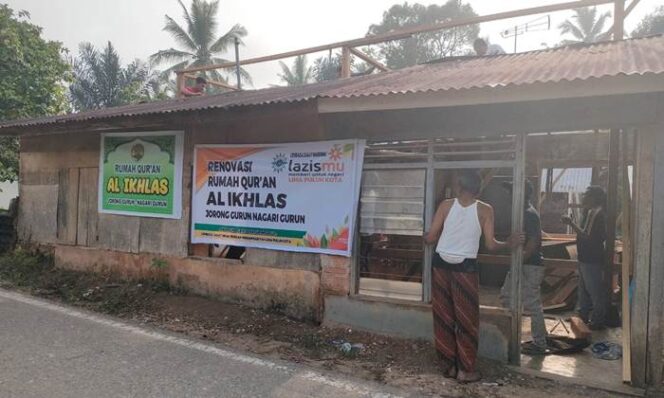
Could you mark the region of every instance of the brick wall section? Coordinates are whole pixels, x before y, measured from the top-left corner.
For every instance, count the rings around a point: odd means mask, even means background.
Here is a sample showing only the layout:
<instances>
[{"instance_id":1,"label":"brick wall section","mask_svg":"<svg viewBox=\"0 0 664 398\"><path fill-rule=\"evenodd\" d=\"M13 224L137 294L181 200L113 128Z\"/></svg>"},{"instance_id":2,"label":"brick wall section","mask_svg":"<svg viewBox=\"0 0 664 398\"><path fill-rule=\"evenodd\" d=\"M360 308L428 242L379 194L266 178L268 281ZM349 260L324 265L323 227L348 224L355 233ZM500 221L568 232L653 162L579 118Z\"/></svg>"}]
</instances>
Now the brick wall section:
<instances>
[{"instance_id":1,"label":"brick wall section","mask_svg":"<svg viewBox=\"0 0 664 398\"><path fill-rule=\"evenodd\" d=\"M345 296L349 294L350 290L350 275L351 261L348 257L325 255L321 255L321 266L322 270L321 275L321 286L324 294L331 295Z\"/></svg>"}]
</instances>

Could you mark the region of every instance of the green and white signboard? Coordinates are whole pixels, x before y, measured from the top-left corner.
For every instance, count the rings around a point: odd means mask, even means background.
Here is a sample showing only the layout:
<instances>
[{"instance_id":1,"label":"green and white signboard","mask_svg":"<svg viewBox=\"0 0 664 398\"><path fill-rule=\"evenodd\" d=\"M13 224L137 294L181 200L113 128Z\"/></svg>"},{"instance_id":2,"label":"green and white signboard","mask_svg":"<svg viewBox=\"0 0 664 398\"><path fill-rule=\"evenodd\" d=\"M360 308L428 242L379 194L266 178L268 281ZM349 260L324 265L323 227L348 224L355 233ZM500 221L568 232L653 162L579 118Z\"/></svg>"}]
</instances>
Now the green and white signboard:
<instances>
[{"instance_id":1,"label":"green and white signboard","mask_svg":"<svg viewBox=\"0 0 664 398\"><path fill-rule=\"evenodd\" d=\"M163 132L135 133L118 133L102 134L101 141L99 191L99 213L178 219L182 217L182 203L183 132L165 131Z\"/></svg>"}]
</instances>

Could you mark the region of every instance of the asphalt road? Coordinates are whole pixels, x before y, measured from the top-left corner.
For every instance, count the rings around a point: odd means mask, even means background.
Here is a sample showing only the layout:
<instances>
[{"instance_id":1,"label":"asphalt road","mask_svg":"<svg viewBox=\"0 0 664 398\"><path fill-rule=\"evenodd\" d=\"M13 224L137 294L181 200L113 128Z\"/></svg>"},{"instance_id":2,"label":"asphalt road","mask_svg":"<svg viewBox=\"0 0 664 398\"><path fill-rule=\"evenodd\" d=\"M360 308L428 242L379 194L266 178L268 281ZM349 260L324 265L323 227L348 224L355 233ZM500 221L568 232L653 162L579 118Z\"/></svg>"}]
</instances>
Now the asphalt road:
<instances>
[{"instance_id":1,"label":"asphalt road","mask_svg":"<svg viewBox=\"0 0 664 398\"><path fill-rule=\"evenodd\" d=\"M59 305L0 289L0 397L47 397L51 398L70 397L225 397L282 397L286 398L313 397L406 397L411 395L365 381L351 380L344 376L323 373L295 364L264 359L235 351L230 348L192 340L153 329L141 327L114 319Z\"/></svg>"}]
</instances>

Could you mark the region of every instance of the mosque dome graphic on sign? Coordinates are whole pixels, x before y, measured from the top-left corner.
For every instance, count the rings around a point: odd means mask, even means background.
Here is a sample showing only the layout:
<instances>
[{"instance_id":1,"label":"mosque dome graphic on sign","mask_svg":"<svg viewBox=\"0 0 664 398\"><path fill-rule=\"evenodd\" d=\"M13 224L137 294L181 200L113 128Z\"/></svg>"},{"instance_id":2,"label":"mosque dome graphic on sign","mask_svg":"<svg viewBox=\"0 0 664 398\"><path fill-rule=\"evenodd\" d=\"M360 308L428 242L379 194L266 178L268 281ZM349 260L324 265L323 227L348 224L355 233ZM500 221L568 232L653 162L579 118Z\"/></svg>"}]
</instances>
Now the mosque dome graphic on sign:
<instances>
[{"instance_id":1,"label":"mosque dome graphic on sign","mask_svg":"<svg viewBox=\"0 0 664 398\"><path fill-rule=\"evenodd\" d=\"M139 161L144 157L145 149L143 145L139 143L136 144L131 147L131 156L134 160L138 162Z\"/></svg>"}]
</instances>

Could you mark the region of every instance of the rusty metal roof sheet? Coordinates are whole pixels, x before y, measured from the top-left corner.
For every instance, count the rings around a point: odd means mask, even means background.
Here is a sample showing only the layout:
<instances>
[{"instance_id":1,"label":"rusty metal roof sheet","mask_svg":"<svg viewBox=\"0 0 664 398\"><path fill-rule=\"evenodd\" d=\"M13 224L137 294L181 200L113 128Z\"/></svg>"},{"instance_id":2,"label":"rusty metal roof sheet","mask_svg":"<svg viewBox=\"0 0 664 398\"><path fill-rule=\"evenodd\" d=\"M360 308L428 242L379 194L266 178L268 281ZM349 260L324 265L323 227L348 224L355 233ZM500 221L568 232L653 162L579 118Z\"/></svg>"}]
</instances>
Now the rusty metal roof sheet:
<instances>
[{"instance_id":1,"label":"rusty metal roof sheet","mask_svg":"<svg viewBox=\"0 0 664 398\"><path fill-rule=\"evenodd\" d=\"M577 81L610 77L655 74L664 74L664 34L646 38L573 46L523 53L484 57L464 57L444 59L436 62L388 72L297 87L278 87L148 103L123 106L66 115L11 121L0 124L0 129L14 128L116 118L211 109L226 109L236 107L298 102L321 98L342 98L409 93L433 92L482 88L493 88L568 81Z\"/></svg>"}]
</instances>

